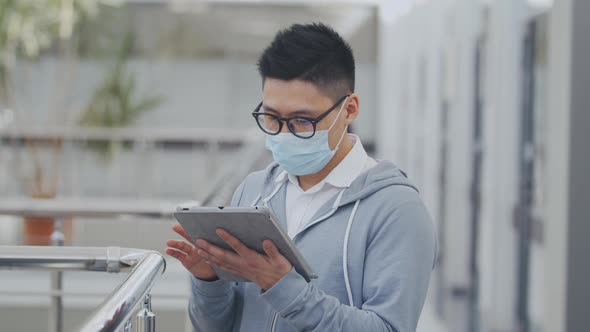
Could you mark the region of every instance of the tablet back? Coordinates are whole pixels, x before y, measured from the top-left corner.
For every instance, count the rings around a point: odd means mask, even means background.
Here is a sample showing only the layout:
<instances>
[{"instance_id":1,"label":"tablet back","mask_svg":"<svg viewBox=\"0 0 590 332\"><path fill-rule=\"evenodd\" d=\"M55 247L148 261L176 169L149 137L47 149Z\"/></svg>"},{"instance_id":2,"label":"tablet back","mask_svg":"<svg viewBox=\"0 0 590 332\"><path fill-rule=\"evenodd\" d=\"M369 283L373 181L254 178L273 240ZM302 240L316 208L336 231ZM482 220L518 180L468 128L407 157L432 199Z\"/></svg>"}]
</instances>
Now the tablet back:
<instances>
[{"instance_id":1,"label":"tablet back","mask_svg":"<svg viewBox=\"0 0 590 332\"><path fill-rule=\"evenodd\" d=\"M258 207L179 207L174 215L193 241L203 239L215 245L228 250L234 250L215 234L216 228L222 228L240 240L247 246L261 254L265 254L261 243L267 239L272 240L278 248L279 252L289 260L297 272L303 276L307 281L316 277L309 266L291 240L274 219L272 213L268 208ZM230 281L247 281L240 276L215 268L219 278Z\"/></svg>"}]
</instances>

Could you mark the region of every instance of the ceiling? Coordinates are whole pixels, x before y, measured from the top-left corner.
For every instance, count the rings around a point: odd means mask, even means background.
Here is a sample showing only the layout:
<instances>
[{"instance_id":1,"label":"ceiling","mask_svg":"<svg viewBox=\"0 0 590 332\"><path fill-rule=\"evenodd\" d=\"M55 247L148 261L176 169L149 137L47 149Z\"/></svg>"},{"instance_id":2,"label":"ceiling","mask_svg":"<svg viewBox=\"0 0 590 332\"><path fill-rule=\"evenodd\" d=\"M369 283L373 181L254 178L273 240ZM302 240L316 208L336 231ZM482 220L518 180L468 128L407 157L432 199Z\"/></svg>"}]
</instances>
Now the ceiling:
<instances>
[{"instance_id":1,"label":"ceiling","mask_svg":"<svg viewBox=\"0 0 590 332\"><path fill-rule=\"evenodd\" d=\"M376 55L376 34L377 8L371 1L258 1L247 0L237 1L213 0L205 1L191 0L127 0L128 5L132 10L134 18L138 23L136 30L141 44L153 47L159 47L153 43L161 42L161 39L170 40L188 38L187 43L198 43L203 54L214 54L230 57L251 59L257 57L265 46L270 42L277 31L295 23L322 22L331 26L343 36L351 45L359 63L374 63ZM161 38L155 38L154 34L159 34Z\"/></svg>"}]
</instances>

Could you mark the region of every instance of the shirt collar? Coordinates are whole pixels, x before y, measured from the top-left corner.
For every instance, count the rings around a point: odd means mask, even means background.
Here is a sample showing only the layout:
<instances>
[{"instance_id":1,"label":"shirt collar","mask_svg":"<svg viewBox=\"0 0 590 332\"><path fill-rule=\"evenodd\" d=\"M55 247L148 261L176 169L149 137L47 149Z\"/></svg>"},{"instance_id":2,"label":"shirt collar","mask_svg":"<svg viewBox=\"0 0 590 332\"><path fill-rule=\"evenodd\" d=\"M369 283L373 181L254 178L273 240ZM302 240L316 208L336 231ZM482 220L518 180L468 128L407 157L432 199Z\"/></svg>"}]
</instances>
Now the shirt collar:
<instances>
[{"instance_id":1,"label":"shirt collar","mask_svg":"<svg viewBox=\"0 0 590 332\"><path fill-rule=\"evenodd\" d=\"M329 174L326 178L306 192L314 192L322 188L326 183L334 187L343 188L349 187L352 183L362 172L368 157L359 137L353 134L348 134L353 143L353 147L345 157ZM291 175L283 170L277 177L275 181L277 183L283 182L287 179L293 184L299 187L297 176Z\"/></svg>"}]
</instances>

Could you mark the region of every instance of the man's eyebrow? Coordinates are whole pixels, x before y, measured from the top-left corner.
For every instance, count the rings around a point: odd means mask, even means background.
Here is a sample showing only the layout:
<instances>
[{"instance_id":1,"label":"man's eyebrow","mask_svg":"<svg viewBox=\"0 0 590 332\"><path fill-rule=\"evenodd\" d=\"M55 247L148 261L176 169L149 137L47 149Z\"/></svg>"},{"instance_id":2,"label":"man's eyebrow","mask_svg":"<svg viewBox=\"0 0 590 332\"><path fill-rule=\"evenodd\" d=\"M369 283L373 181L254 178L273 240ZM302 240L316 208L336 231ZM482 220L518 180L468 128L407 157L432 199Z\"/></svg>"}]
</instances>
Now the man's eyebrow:
<instances>
[{"instance_id":1,"label":"man's eyebrow","mask_svg":"<svg viewBox=\"0 0 590 332\"><path fill-rule=\"evenodd\" d=\"M309 110L301 109L303 110L298 110L291 113L289 114L292 115L301 115L308 116L308 117L313 115L314 112L310 110Z\"/></svg>"},{"instance_id":2,"label":"man's eyebrow","mask_svg":"<svg viewBox=\"0 0 590 332\"><path fill-rule=\"evenodd\" d=\"M314 112L310 110L302 109L296 111L288 113L287 116L297 115L312 116ZM280 112L270 107L263 104L262 106L264 109L266 111L277 114L280 114Z\"/></svg>"},{"instance_id":3,"label":"man's eyebrow","mask_svg":"<svg viewBox=\"0 0 590 332\"><path fill-rule=\"evenodd\" d=\"M274 113L279 113L278 111L270 107L263 104L262 103L262 107L261 107L264 111L268 111Z\"/></svg>"}]
</instances>

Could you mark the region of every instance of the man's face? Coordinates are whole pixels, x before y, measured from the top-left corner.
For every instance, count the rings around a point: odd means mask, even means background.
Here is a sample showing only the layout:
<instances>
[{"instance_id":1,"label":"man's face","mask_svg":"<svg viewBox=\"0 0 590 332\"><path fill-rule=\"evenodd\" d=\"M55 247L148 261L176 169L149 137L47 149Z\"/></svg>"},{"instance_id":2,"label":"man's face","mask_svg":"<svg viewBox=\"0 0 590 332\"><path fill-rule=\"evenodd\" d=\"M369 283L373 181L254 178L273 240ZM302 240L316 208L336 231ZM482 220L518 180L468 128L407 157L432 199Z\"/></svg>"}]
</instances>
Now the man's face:
<instances>
[{"instance_id":1,"label":"man's face","mask_svg":"<svg viewBox=\"0 0 590 332\"><path fill-rule=\"evenodd\" d=\"M312 83L299 80L286 81L282 80L266 78L263 88L263 106L266 112L272 113L282 117L302 116L307 117L316 118L334 105L335 101L330 97L324 94ZM336 109L329 114L317 124L316 131L327 130L334 123L333 129L329 132L329 144L331 149L334 149L341 137L346 125L350 124L356 115L356 113L351 116L348 110L351 97L349 99L337 106ZM290 133L286 125L282 128L282 133ZM343 107L342 112L339 113L340 107Z\"/></svg>"}]
</instances>

